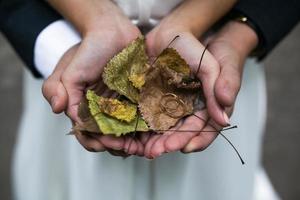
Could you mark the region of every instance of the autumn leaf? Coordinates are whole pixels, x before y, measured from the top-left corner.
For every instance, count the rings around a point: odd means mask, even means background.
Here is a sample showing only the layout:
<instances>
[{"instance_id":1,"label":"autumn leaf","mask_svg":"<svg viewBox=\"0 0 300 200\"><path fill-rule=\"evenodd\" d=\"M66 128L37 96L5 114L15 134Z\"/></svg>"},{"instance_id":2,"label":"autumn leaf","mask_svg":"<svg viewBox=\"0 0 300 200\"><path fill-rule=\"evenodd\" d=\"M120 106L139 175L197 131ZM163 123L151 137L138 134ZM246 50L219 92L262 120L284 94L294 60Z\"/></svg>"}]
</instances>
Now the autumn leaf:
<instances>
[{"instance_id":1,"label":"autumn leaf","mask_svg":"<svg viewBox=\"0 0 300 200\"><path fill-rule=\"evenodd\" d=\"M148 127L145 122L137 112L137 108L132 109L133 104L127 107L129 113L127 113L129 116L133 116L133 119L128 122L123 119L127 119L132 118L127 116L123 109L127 110L125 105L128 103L119 102L116 104L109 105L111 106L116 105L121 110L116 110L112 112L113 108L108 109L101 108L101 103L104 98L96 95L94 92L89 90L87 93L86 97L88 101L88 104L90 112L97 124L101 133L106 134L113 134L117 136L121 136L135 131L148 131ZM104 103L109 104L115 101L107 101L107 98ZM121 118L124 120L117 119Z\"/></svg>"},{"instance_id":2,"label":"autumn leaf","mask_svg":"<svg viewBox=\"0 0 300 200\"><path fill-rule=\"evenodd\" d=\"M203 97L201 95L201 83L198 79L194 79L190 77L191 72L189 66L174 48L166 48L159 56L153 66L149 67L148 58L145 51L145 39L141 35L118 54L112 58L106 66L102 75L104 83L112 90L126 97L130 101L116 99L106 98L98 96L92 91L88 91L86 95L86 101L81 103L79 115L83 122L82 124L76 124L74 128L78 130L111 134L118 136L124 135L136 131L148 131L150 125L150 129L159 132L163 132L176 124L181 119L186 116L191 114L196 110L201 109L205 106Z\"/></svg>"},{"instance_id":3,"label":"autumn leaf","mask_svg":"<svg viewBox=\"0 0 300 200\"><path fill-rule=\"evenodd\" d=\"M139 90L145 82L145 74L147 70L148 66L147 64L148 60L145 50L145 40L143 36L140 36L119 53L112 58L109 62L104 69L103 75L103 80L106 85L112 90L116 91L120 94L125 96L129 99L134 103L138 102L139 96Z\"/></svg>"},{"instance_id":4,"label":"autumn leaf","mask_svg":"<svg viewBox=\"0 0 300 200\"><path fill-rule=\"evenodd\" d=\"M159 56L156 62L156 65L158 65L169 68L182 75L186 77L188 77L189 76L191 71L189 66L186 62L179 54L174 48L165 48Z\"/></svg>"},{"instance_id":5,"label":"autumn leaf","mask_svg":"<svg viewBox=\"0 0 300 200\"><path fill-rule=\"evenodd\" d=\"M177 87L169 82L170 78L174 78L175 77L170 77L169 68L161 65L157 65L148 71L146 78L145 85L142 87L140 95L139 108L143 117L152 130L156 130L158 132L162 132L168 129L176 124L179 120L185 116L193 113L193 103L197 96L197 92L188 90L184 90ZM173 71L175 75L177 73Z\"/></svg>"},{"instance_id":6,"label":"autumn leaf","mask_svg":"<svg viewBox=\"0 0 300 200\"><path fill-rule=\"evenodd\" d=\"M168 80L168 84L173 85L179 89L197 90L201 89L202 84L201 83L199 80L190 78L185 75L181 73L179 73L173 70L168 67L162 66L160 64L156 64L156 67L164 67L163 74L164 72L164 77Z\"/></svg>"},{"instance_id":7,"label":"autumn leaf","mask_svg":"<svg viewBox=\"0 0 300 200\"><path fill-rule=\"evenodd\" d=\"M110 116L122 121L130 122L135 119L137 112L137 106L127 101L122 101L122 102L116 99L107 98L101 97L99 97L98 103L100 111Z\"/></svg>"}]
</instances>

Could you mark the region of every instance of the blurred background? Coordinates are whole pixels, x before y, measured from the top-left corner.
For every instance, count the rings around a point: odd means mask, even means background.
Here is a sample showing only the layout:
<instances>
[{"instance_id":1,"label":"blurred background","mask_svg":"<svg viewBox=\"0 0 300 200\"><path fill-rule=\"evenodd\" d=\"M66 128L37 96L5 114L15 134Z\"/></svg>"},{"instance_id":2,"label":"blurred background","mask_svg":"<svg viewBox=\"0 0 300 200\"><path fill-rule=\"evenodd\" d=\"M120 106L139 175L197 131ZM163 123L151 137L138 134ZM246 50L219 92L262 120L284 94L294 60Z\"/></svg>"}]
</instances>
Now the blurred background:
<instances>
[{"instance_id":1,"label":"blurred background","mask_svg":"<svg viewBox=\"0 0 300 200\"><path fill-rule=\"evenodd\" d=\"M300 200L300 194L300 132L299 128L300 122L300 25L298 25L277 47L264 61L267 74L268 100L268 117L263 149L263 163L272 182L275 188L283 200ZM10 174L11 174L11 163L13 151L13 146L15 142L18 125L22 111L22 74L23 64L13 51L1 34L0 36L0 200L8 200L12 199Z\"/></svg>"}]
</instances>

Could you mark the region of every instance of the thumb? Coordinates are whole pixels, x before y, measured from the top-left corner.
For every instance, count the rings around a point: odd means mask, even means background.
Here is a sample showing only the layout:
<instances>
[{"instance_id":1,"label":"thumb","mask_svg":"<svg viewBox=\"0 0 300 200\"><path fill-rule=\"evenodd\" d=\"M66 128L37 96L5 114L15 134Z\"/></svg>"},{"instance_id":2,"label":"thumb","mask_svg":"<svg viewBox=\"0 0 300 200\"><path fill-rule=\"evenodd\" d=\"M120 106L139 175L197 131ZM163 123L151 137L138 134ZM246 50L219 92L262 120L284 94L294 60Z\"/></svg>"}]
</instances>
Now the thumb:
<instances>
[{"instance_id":1,"label":"thumb","mask_svg":"<svg viewBox=\"0 0 300 200\"><path fill-rule=\"evenodd\" d=\"M243 67L242 66L237 58L233 56L225 56L220 62L221 70L220 74L216 82L215 89L215 95L218 101L222 106L226 107L230 107L234 106L235 101L241 86L241 83Z\"/></svg>"},{"instance_id":2,"label":"thumb","mask_svg":"<svg viewBox=\"0 0 300 200\"><path fill-rule=\"evenodd\" d=\"M61 78L64 71L71 61L75 52L76 52L78 45L79 44L75 45L66 52L60 60L57 65L53 72L43 84L42 89L43 96L44 96L51 106L54 113L60 113L66 109L68 101L68 97L67 92L61 81Z\"/></svg>"},{"instance_id":3,"label":"thumb","mask_svg":"<svg viewBox=\"0 0 300 200\"><path fill-rule=\"evenodd\" d=\"M42 92L44 96L51 106L52 109L54 113L60 113L65 110L67 105L68 99L67 93L63 85L58 78L53 75L51 75L44 83L42 87Z\"/></svg>"},{"instance_id":4,"label":"thumb","mask_svg":"<svg viewBox=\"0 0 300 200\"><path fill-rule=\"evenodd\" d=\"M62 78L62 82L67 92L68 97L68 101L66 111L66 115L68 115L72 121L78 122L81 121L78 116L78 108L82 98L87 84L85 81L81 81L80 75L76 73L72 74L66 73Z\"/></svg>"}]
</instances>

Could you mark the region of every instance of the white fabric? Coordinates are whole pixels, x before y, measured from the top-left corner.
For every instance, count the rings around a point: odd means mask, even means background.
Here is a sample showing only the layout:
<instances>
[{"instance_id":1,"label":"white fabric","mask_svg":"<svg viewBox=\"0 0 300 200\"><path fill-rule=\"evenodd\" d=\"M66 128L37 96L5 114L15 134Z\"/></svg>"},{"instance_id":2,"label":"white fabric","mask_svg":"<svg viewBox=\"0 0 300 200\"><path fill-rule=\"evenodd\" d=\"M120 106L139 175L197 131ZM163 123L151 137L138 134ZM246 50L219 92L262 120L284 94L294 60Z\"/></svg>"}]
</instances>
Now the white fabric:
<instances>
[{"instance_id":1,"label":"white fabric","mask_svg":"<svg viewBox=\"0 0 300 200\"><path fill-rule=\"evenodd\" d=\"M54 22L49 25L41 32L37 38L34 49L34 62L37 69L45 79L46 78L51 75L56 65L64 53L72 46L80 42L81 40L80 36L70 24L64 20L59 20ZM63 33L64 37L60 37Z\"/></svg>"},{"instance_id":2,"label":"white fabric","mask_svg":"<svg viewBox=\"0 0 300 200\"><path fill-rule=\"evenodd\" d=\"M255 176L260 168L260 148L266 112L265 82L263 68L252 60L248 60L246 64L241 92L238 97L234 113L230 122L239 126L239 128L225 133L236 146L246 161L246 165L242 166L230 146L220 137L204 152L185 155L178 153L167 154L158 159L151 161L136 157L125 159L110 156L106 153L97 154L88 152L81 147L74 137L64 135L70 131L71 125L64 115L53 115L47 102L43 98L40 91L42 80L35 80L26 72L24 78L24 110L14 157L14 187L16 200L73 200L94 199L117 200L206 200L261 200L257 197L263 194L252 194L265 191L256 189L257 186L261 187ZM76 32L65 22L61 21L51 25L42 32L37 42L35 50L35 59L40 71L46 77L51 73L59 59L68 48L79 41ZM158 20L172 9L179 1L131 1L118 0L117 2L128 15L139 24L142 22L151 24L151 20ZM145 11L146 6L142 6L142 2L148 2L150 11L144 17L138 9ZM264 200L276 200L271 197L265 197ZM163 2L170 2L169 6ZM55 40L50 39L55 35ZM69 40L70 36L75 38Z\"/></svg>"},{"instance_id":3,"label":"white fabric","mask_svg":"<svg viewBox=\"0 0 300 200\"><path fill-rule=\"evenodd\" d=\"M255 175L259 168L260 145L265 118L265 86L263 68L252 61L248 61L246 65L242 89L238 97L235 111L231 120L232 124L237 124L240 128L226 132L226 134L238 148L246 161L246 165L242 166L230 146L220 137L204 152L187 155L177 153L167 154L156 160L150 161L140 158L133 158L124 159L111 156L105 153L97 154L88 152L81 147L73 136L64 135L70 131L71 125L65 115L53 115L49 106L40 93L42 81L33 79L26 71L24 79L24 111L14 158L14 187L17 200L71 200L94 199L127 200L167 200L171 199L208 200L252 200L253 191L257 192L269 193L268 187L258 190L253 187L263 185L255 182ZM272 198L263 200L276 200Z\"/></svg>"},{"instance_id":4,"label":"white fabric","mask_svg":"<svg viewBox=\"0 0 300 200\"><path fill-rule=\"evenodd\" d=\"M37 69L41 74L44 78L48 78L54 70L56 64L65 52L72 46L76 44L81 41L80 35L76 31L73 26L64 20L59 20L52 23L45 28L39 35L36 41L34 49L34 62ZM131 19L133 23L137 25L150 26L156 25L162 17L168 14L181 0L166 0L162 1L154 0L114 0L121 8L126 15Z\"/></svg>"}]
</instances>

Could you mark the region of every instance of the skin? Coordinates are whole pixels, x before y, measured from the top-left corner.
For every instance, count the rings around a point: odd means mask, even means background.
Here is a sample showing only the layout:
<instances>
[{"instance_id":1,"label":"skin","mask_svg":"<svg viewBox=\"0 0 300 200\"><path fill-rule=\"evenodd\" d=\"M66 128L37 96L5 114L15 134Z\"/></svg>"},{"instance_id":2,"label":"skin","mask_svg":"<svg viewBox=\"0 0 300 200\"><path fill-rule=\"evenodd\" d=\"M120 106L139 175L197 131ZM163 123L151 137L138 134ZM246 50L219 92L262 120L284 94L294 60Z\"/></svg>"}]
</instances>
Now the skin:
<instances>
[{"instance_id":1,"label":"skin","mask_svg":"<svg viewBox=\"0 0 300 200\"><path fill-rule=\"evenodd\" d=\"M106 63L116 54L125 47L133 40L140 35L139 29L131 23L131 22L120 10L116 5L109 1L88 1L89 3L82 1L73 1L73 4L69 1L49 1L52 5L73 23L82 36L82 42L69 50L61 59L52 75L44 82L42 90L45 97L51 105L53 112L58 113L65 112L73 122L81 123L77 115L78 106L83 95L87 89L95 89L99 95L110 96L112 94L103 83L101 79L101 74ZM124 144L129 140L126 137L116 138L109 136L93 135L89 136L78 133L76 136L80 144L85 148L90 151L118 150L123 149ZM133 143L137 150L133 153L141 154L143 151L141 143L138 141ZM76 11L76 15L72 12Z\"/></svg>"},{"instance_id":2,"label":"skin","mask_svg":"<svg viewBox=\"0 0 300 200\"><path fill-rule=\"evenodd\" d=\"M215 98L221 108L223 108L227 115L231 115L236 97L240 89L244 63L247 57L256 46L258 42L257 34L247 25L237 22L228 22L221 30L211 37L206 39L205 43L209 43L208 51L205 55L202 62L198 78L202 80L204 93L213 92L209 94ZM207 148L217 136L216 129L220 130L224 127L213 118L211 113L217 109L210 110L209 103L207 101L207 109L195 113L198 117L192 116L187 118L173 129L186 130L199 130L199 132L185 132L184 134L179 132L167 132L162 135L154 135L149 138L146 144L144 153L145 157L152 159L157 157L165 153L172 152L180 150L185 153L201 151ZM197 67L200 54L205 48L192 33L187 31L181 31L179 39L175 41L172 45L185 59L190 65L193 71ZM156 46L159 50L161 44L169 44L165 40L170 37L163 35L171 28L156 28L151 32L147 36L148 47L155 49ZM207 76L211 76L210 80L214 80L212 86L212 90L208 90L209 86L204 84ZM178 34L178 29L174 33ZM204 120L199 120L199 116Z\"/></svg>"},{"instance_id":3,"label":"skin","mask_svg":"<svg viewBox=\"0 0 300 200\"><path fill-rule=\"evenodd\" d=\"M241 84L243 69L245 61L249 54L254 50L258 43L258 37L254 30L248 26L239 22L231 21L224 26L221 30L205 42L210 44L208 49L215 58L220 63L220 73L216 81L215 88L215 95L218 101L225 109L228 114L232 112L236 98L240 88ZM183 152L188 153L196 151L200 151L208 147L207 143L211 143L211 139L204 139L206 137L214 138L206 135L218 135L215 133L200 133L190 138L189 141L182 150ZM203 130L212 129L211 125L206 125ZM217 128L221 127L215 126Z\"/></svg>"},{"instance_id":4,"label":"skin","mask_svg":"<svg viewBox=\"0 0 300 200\"><path fill-rule=\"evenodd\" d=\"M82 36L82 42L68 51L63 57L53 73L45 82L43 88L43 93L55 113L65 111L72 121L80 122L77 116L78 105L86 89L90 88L97 89L99 95L111 95L111 91L107 89L101 81L101 73L108 60L139 35L139 31L121 11L118 7L110 1L98 1L50 0L49 3L70 21L73 23ZM205 48L197 39L211 26L229 10L235 1L210 1L187 0L167 16L146 36L149 56L157 56L161 51L176 34L181 37L173 43L172 47L176 48L187 61L195 72L201 53ZM107 150L117 155L132 154L143 155L149 158L153 158L167 152L182 150L189 153L189 145L193 138L200 134L192 133L181 135L177 133L167 133L163 135L146 134L132 142L130 137L119 137L106 136L75 134L78 140L88 151L102 151ZM207 52L202 63L198 76L203 83L208 109L196 114L204 118L212 117L211 123L218 124L222 127L230 123L224 107L230 107L216 91L218 79L222 72L220 64L212 53ZM197 130L208 128L193 116L178 125L179 130L191 126ZM206 134L203 144L208 147L217 134Z\"/></svg>"}]
</instances>

